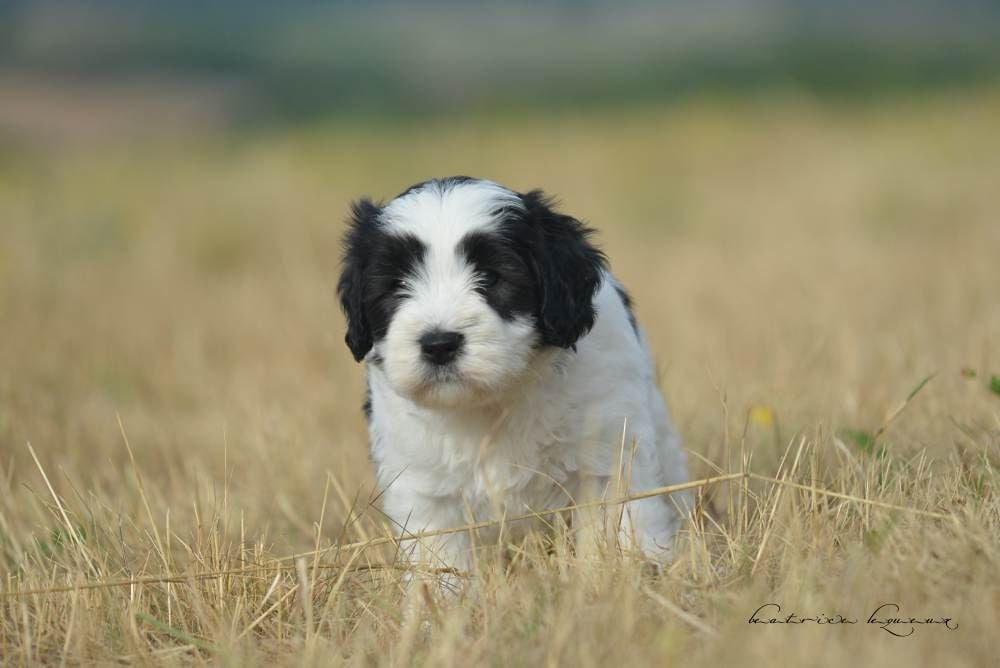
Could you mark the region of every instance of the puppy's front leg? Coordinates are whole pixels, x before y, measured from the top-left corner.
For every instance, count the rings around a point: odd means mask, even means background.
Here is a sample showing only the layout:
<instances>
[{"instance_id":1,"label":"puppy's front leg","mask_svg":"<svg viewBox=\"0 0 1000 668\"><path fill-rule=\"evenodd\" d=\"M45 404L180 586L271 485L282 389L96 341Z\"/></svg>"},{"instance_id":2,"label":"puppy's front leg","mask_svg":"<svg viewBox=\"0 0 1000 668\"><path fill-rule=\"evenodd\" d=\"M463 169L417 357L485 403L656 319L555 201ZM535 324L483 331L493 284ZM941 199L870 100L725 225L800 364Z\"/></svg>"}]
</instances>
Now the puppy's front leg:
<instances>
[{"instance_id":1,"label":"puppy's front leg","mask_svg":"<svg viewBox=\"0 0 1000 668\"><path fill-rule=\"evenodd\" d=\"M402 542L402 552L406 555L412 567L406 582L433 582L444 596L453 596L461 591L462 579L472 568L472 556L468 533L464 531L416 538ZM390 492L386 493L386 512L393 521L397 535L402 538L467 525L460 498L438 497L409 492Z\"/></svg>"}]
</instances>

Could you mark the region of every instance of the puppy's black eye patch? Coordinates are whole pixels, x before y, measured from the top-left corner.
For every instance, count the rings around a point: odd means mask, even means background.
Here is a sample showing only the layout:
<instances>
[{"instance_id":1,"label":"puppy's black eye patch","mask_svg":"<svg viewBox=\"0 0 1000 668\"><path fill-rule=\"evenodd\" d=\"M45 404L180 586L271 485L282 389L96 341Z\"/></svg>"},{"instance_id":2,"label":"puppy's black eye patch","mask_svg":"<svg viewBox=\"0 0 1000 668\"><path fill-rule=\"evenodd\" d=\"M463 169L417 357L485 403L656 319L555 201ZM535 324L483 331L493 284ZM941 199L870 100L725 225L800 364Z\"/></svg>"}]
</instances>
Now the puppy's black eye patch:
<instances>
[{"instance_id":1,"label":"puppy's black eye patch","mask_svg":"<svg viewBox=\"0 0 1000 668\"><path fill-rule=\"evenodd\" d=\"M402 297L407 278L415 273L422 262L426 251L425 245L413 235L386 235L382 236L372 250L369 266L364 275L364 300L374 337L376 341L384 335L392 316Z\"/></svg>"},{"instance_id":2,"label":"puppy's black eye patch","mask_svg":"<svg viewBox=\"0 0 1000 668\"><path fill-rule=\"evenodd\" d=\"M515 248L502 237L484 232L476 232L466 235L458 245L457 251L472 268L475 273L476 288L484 297L487 303L503 318L509 320L518 315L532 315L535 311L535 289L529 270Z\"/></svg>"},{"instance_id":3,"label":"puppy's black eye patch","mask_svg":"<svg viewBox=\"0 0 1000 668\"><path fill-rule=\"evenodd\" d=\"M476 275L477 286L483 288L490 288L505 280L515 280L518 275L523 273L524 267L516 252L505 244L502 239L483 233L472 233L465 236L459 245L458 252L473 269Z\"/></svg>"},{"instance_id":4,"label":"puppy's black eye patch","mask_svg":"<svg viewBox=\"0 0 1000 668\"><path fill-rule=\"evenodd\" d=\"M498 284L500 280L499 274L495 271L489 269L485 269L478 272L478 284L481 288L486 289L492 288Z\"/></svg>"},{"instance_id":5,"label":"puppy's black eye patch","mask_svg":"<svg viewBox=\"0 0 1000 668\"><path fill-rule=\"evenodd\" d=\"M375 251L371 260L370 274L367 278L368 287L381 290L388 293L395 292L403 287L407 278L415 272L423 259L426 249L423 243L413 235L387 235L383 241Z\"/></svg>"}]
</instances>

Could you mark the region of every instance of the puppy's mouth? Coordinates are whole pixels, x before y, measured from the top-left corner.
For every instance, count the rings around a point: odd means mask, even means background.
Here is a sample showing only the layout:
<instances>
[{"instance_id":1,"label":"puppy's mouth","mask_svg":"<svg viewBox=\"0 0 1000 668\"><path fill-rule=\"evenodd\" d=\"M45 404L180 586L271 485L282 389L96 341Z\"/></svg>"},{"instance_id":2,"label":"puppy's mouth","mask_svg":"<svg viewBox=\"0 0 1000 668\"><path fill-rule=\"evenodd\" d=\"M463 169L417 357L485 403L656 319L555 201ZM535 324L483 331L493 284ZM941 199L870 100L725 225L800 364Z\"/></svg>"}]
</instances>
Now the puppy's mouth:
<instances>
[{"instance_id":1,"label":"puppy's mouth","mask_svg":"<svg viewBox=\"0 0 1000 668\"><path fill-rule=\"evenodd\" d=\"M424 374L416 388L416 394L421 396L455 392L468 389L474 384L453 366L430 368Z\"/></svg>"},{"instance_id":2,"label":"puppy's mouth","mask_svg":"<svg viewBox=\"0 0 1000 668\"><path fill-rule=\"evenodd\" d=\"M463 382L463 376L457 369L455 364L450 364L445 366L437 366L428 368L425 372L422 384L426 386L432 386L445 383L459 383Z\"/></svg>"},{"instance_id":3,"label":"puppy's mouth","mask_svg":"<svg viewBox=\"0 0 1000 668\"><path fill-rule=\"evenodd\" d=\"M454 365L449 365L426 370L421 382L412 390L411 395L415 401L429 406L452 407L461 405L480 404L488 401L492 393L489 388L466 375L461 373Z\"/></svg>"}]
</instances>

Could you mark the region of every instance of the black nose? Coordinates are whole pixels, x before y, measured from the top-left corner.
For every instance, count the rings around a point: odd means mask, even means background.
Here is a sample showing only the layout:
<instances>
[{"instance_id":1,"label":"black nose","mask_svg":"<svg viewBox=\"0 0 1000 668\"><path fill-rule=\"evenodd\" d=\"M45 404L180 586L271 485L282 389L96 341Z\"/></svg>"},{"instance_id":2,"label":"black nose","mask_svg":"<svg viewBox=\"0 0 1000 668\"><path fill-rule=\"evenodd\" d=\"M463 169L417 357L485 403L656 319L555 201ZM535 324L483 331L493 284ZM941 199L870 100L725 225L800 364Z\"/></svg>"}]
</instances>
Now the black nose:
<instances>
[{"instance_id":1,"label":"black nose","mask_svg":"<svg viewBox=\"0 0 1000 668\"><path fill-rule=\"evenodd\" d=\"M458 354L464 342L465 336L458 332L453 332L434 330L423 335L419 340L423 357L429 362L436 365L443 365L452 361Z\"/></svg>"}]
</instances>

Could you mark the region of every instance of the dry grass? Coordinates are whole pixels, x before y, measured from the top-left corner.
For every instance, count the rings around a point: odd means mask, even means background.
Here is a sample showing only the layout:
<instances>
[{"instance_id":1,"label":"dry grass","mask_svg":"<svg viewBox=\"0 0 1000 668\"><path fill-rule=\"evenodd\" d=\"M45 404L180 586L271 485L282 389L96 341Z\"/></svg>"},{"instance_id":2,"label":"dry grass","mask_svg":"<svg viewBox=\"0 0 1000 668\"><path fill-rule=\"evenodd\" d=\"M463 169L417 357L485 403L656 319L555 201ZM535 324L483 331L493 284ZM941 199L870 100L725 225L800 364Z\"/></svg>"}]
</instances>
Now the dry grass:
<instances>
[{"instance_id":1,"label":"dry grass","mask_svg":"<svg viewBox=\"0 0 1000 668\"><path fill-rule=\"evenodd\" d=\"M0 664L123 662L329 665L333 663L684 665L996 665L995 630L1000 622L1000 503L997 492L1000 398L988 388L990 372L1000 373L1000 199L1000 94L985 91L861 108L828 108L791 98L737 104L707 101L674 108L396 127L338 125L233 139L8 152L0 158L0 511ZM342 323L333 296L341 223L348 199L359 194L389 195L428 175L482 174L521 189L541 185L560 195L569 210L599 227L616 270L634 293L662 369L662 382L690 451L695 479L746 470L758 474L706 486L675 565L658 577L613 552L574 557L561 528L552 542L486 548L463 600L430 603L419 617L402 616L401 570L375 507L360 407L361 374L341 342ZM954 617L960 628L923 627L900 639L864 621L883 602L899 602L905 614ZM750 626L748 616L767 601L803 615L839 614L860 619L857 625ZM898 411L918 383L934 377Z\"/></svg>"}]
</instances>

